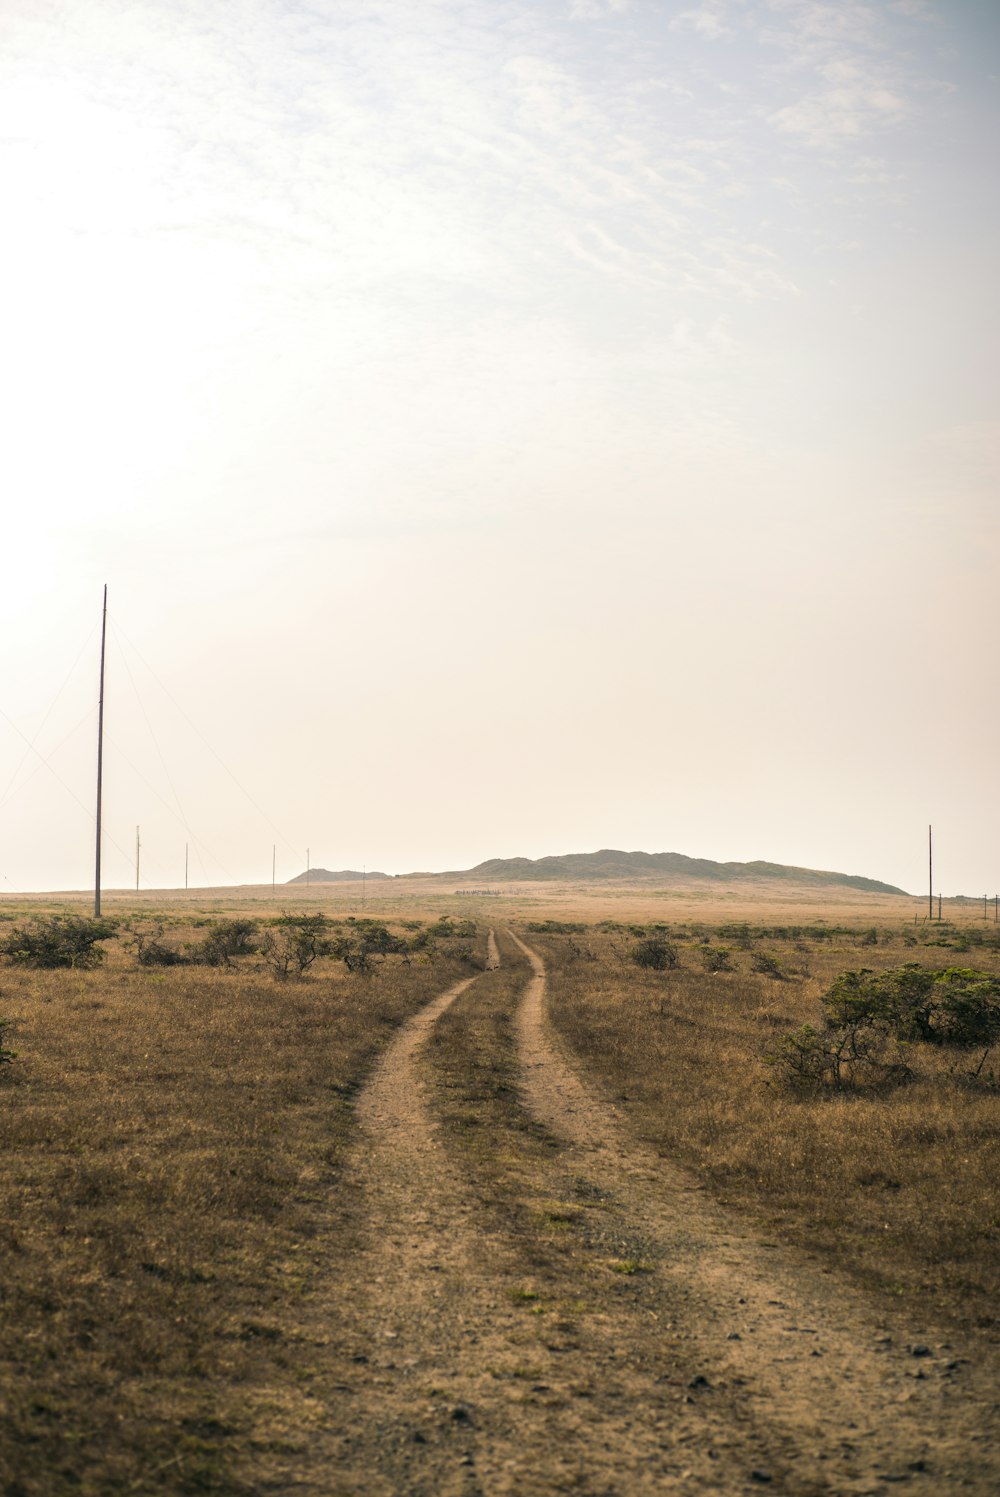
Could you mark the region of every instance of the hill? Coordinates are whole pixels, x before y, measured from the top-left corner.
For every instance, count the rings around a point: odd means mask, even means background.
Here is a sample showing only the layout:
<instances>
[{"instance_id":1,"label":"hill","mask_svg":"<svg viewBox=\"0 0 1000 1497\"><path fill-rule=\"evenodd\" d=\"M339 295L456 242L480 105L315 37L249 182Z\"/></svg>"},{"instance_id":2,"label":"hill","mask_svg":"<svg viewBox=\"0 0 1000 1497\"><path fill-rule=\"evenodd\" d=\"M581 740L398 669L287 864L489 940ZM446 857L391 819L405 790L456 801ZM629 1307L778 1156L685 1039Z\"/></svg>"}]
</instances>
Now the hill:
<instances>
[{"instance_id":1,"label":"hill","mask_svg":"<svg viewBox=\"0 0 1000 1497\"><path fill-rule=\"evenodd\" d=\"M531 859L521 857L489 859L463 872L467 875L498 880L589 880L598 881L648 879L711 882L758 882L762 880L819 886L842 887L873 893L905 895L906 891L883 882L858 875L802 868L761 861L724 863L672 853L655 853L603 849L595 853L562 855Z\"/></svg>"},{"instance_id":2,"label":"hill","mask_svg":"<svg viewBox=\"0 0 1000 1497\"><path fill-rule=\"evenodd\" d=\"M352 881L361 882L364 877L368 881L389 879L391 876L383 872L370 870L365 873L359 870L345 870L335 871L319 868L312 868L286 881L289 884L315 884Z\"/></svg>"}]
</instances>

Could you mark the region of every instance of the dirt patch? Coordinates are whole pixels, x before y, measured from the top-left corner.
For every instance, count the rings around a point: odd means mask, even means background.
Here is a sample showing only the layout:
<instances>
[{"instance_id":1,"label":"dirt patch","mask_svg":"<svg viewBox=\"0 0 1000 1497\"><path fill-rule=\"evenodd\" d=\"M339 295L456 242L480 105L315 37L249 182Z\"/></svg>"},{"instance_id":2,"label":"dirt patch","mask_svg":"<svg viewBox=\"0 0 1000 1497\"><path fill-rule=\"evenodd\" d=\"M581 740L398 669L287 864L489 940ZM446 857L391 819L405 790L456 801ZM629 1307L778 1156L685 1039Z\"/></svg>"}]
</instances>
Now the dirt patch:
<instances>
[{"instance_id":1,"label":"dirt patch","mask_svg":"<svg viewBox=\"0 0 1000 1497\"><path fill-rule=\"evenodd\" d=\"M354 1299L341 1330L353 1350L346 1396L310 1461L319 1490L373 1493L630 1493L741 1490L754 1469L741 1434L701 1392L690 1370L678 1363L673 1340L637 1295L638 1283L611 1268L604 1239L588 1270L556 1262L545 1232L527 1228L524 1209L512 1210L513 1190L526 1211L568 1218L602 1208L587 1186L565 1174L555 1152L520 1111L507 1128L503 1109L516 1094L511 1022L528 971L492 970L443 994L404 1026L359 1102L360 1137L347 1178L364 1212L363 1246L354 1264ZM478 1165L455 1137L456 1108L471 1104L476 1120ZM442 1065L427 1054L438 1021L453 1025L457 1041ZM452 1087L449 1123L438 1122L442 1079Z\"/></svg>"}]
</instances>

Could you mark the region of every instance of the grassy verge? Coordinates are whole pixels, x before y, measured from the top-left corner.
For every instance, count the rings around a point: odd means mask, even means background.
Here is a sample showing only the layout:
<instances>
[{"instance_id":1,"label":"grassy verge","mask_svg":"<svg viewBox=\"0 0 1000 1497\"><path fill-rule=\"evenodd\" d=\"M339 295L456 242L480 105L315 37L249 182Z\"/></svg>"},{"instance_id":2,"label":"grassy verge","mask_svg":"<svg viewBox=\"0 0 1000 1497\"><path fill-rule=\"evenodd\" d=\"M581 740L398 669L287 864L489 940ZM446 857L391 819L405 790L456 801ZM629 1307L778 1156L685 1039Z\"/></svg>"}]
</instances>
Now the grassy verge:
<instances>
[{"instance_id":1,"label":"grassy verge","mask_svg":"<svg viewBox=\"0 0 1000 1497\"><path fill-rule=\"evenodd\" d=\"M870 1288L917 1303L942 1319L985 1327L996 1326L1000 1270L1000 1089L986 1074L975 1085L967 1079L968 1057L917 1045L911 1055L917 1080L883 1094L794 1095L764 1058L781 1034L820 1017L819 997L838 973L850 968L883 968L914 960L936 968L958 963L1000 972L1000 953L979 933L936 927L878 929L675 927L667 934L679 953L679 966L667 971L646 971L629 958L643 931L607 925L584 930L528 933L550 964L550 1004L554 1022L582 1063L626 1107L638 1131L654 1146L699 1173L721 1198L761 1212L771 1227L851 1271ZM721 947L731 971L704 970ZM780 977L754 971L764 957L774 959Z\"/></svg>"},{"instance_id":2,"label":"grassy verge","mask_svg":"<svg viewBox=\"0 0 1000 1497\"><path fill-rule=\"evenodd\" d=\"M296 1306L329 1254L342 1255L352 1223L337 1195L337 1170L351 1126L353 1094L400 1020L468 969L442 955L432 965L389 958L373 977L350 976L339 964L321 962L301 981L282 982L246 963L231 971L140 969L114 941L106 966L96 971L30 972L0 968L0 1016L11 1021L5 1038L18 1057L0 1076L0 1219L2 1344L0 1348L0 1484L7 1497L51 1497L54 1493L233 1492L250 1490L233 1474L284 1437L310 1379L309 1348L291 1343Z\"/></svg>"}]
</instances>

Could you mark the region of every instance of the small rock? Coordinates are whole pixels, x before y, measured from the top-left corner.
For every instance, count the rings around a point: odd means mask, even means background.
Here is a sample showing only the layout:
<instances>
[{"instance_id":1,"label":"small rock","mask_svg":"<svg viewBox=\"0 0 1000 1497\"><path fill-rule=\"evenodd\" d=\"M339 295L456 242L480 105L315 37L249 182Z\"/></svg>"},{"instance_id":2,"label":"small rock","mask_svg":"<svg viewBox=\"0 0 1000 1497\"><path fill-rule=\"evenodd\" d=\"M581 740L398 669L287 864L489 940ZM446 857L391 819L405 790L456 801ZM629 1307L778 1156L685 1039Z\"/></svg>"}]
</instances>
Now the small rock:
<instances>
[{"instance_id":1,"label":"small rock","mask_svg":"<svg viewBox=\"0 0 1000 1497\"><path fill-rule=\"evenodd\" d=\"M928 1357L933 1355L931 1348L922 1343L912 1343L908 1349L911 1355L915 1357Z\"/></svg>"}]
</instances>

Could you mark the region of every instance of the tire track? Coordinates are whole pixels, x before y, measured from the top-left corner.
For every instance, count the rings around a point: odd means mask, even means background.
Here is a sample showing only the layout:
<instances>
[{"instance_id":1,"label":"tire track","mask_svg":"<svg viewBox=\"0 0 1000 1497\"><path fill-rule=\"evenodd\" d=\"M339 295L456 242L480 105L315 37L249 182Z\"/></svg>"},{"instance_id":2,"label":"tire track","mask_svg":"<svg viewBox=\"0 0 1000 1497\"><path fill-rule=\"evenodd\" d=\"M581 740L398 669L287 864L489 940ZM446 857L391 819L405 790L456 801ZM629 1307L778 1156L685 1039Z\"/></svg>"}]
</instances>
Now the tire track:
<instances>
[{"instance_id":1,"label":"tire track","mask_svg":"<svg viewBox=\"0 0 1000 1497\"><path fill-rule=\"evenodd\" d=\"M710 1382L738 1399L758 1429L771 1430L792 1473L787 1490L824 1489L840 1493L881 1493L904 1481L929 1492L971 1491L991 1494L1000 1489L996 1372L960 1358L951 1346L911 1353L925 1339L919 1332L885 1324L843 1280L776 1245L757 1240L747 1224L712 1204L684 1172L630 1137L614 1107L588 1090L569 1065L545 1018L546 966L538 954L513 935L534 970L517 1017L525 1102L534 1117L568 1145L567 1162L609 1195L644 1242L669 1299L680 1309L688 1338L714 1372Z\"/></svg>"},{"instance_id":2,"label":"tire track","mask_svg":"<svg viewBox=\"0 0 1000 1497\"><path fill-rule=\"evenodd\" d=\"M312 1457L311 1491L439 1497L537 1497L566 1490L595 1497L628 1497L665 1491L716 1493L719 1480L750 1469L743 1446L711 1409L681 1408L670 1344L658 1345L647 1335L637 1359L621 1343L621 1323L612 1300L582 1319L534 1314L535 1293L520 1293L527 1277L554 1296L563 1289L534 1250L475 1189L450 1156L447 1137L430 1110L423 1051L443 1014L475 984L495 982L488 971L449 988L404 1025L357 1103L360 1134L344 1186L356 1194L365 1224L361 1249L347 1271L354 1299L339 1331L351 1370ZM527 1195L565 1183L559 1163L544 1168L545 1180L523 1178ZM487 961L500 961L495 940L489 941ZM745 1490L727 1479L724 1490ZM515 1167L531 1172L523 1156ZM478 1063L472 1050L463 1064Z\"/></svg>"}]
</instances>

